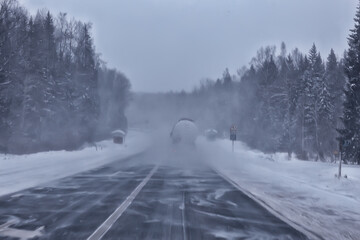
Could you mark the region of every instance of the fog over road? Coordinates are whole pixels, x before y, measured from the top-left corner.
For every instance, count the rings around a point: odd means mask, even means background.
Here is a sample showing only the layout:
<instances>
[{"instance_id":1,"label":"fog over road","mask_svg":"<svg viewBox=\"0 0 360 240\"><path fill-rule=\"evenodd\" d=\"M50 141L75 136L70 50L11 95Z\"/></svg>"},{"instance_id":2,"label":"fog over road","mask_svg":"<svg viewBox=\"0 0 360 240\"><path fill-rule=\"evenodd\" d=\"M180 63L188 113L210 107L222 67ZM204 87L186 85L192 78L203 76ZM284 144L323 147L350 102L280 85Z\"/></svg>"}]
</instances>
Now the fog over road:
<instances>
[{"instance_id":1,"label":"fog over road","mask_svg":"<svg viewBox=\"0 0 360 240\"><path fill-rule=\"evenodd\" d=\"M87 239L124 201L129 200L129 196L157 165L158 167L154 173L135 197L119 218L115 220L107 232L103 234L101 239L307 239L304 235L291 227L271 214L218 175L210 168L200 161L195 161L199 154L183 155L176 151L171 151L164 155L175 161L157 161L154 154L146 153L107 165L97 169L72 176L34 188L0 198L0 224L4 224L0 230L0 239L19 239L13 237L20 236L24 239L33 236L37 239ZM183 165L178 164L182 158L188 158Z\"/></svg>"}]
</instances>

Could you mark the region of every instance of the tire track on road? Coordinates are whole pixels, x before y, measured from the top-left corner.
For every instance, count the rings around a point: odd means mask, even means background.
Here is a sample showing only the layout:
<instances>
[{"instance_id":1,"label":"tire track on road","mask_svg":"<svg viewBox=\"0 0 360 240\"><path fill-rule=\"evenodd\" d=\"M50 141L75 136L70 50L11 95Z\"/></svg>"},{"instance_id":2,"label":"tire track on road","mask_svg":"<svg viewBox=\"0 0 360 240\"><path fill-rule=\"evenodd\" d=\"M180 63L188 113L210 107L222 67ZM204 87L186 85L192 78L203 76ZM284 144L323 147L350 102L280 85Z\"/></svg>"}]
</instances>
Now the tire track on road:
<instances>
[{"instance_id":1,"label":"tire track on road","mask_svg":"<svg viewBox=\"0 0 360 240\"><path fill-rule=\"evenodd\" d=\"M157 164L143 180L133 191L119 207L93 232L93 234L88 237L87 240L99 240L109 231L112 226L121 216L131 204L136 197L145 185L146 185L158 168Z\"/></svg>"}]
</instances>

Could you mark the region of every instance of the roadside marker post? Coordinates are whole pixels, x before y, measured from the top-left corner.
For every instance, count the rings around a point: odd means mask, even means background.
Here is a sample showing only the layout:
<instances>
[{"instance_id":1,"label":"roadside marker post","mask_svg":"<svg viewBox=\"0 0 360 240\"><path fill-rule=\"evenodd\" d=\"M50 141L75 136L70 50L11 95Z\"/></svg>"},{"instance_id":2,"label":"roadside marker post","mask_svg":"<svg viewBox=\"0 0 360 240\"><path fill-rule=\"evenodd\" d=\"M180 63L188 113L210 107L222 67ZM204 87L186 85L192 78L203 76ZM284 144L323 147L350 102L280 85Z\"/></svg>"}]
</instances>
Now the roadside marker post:
<instances>
[{"instance_id":1,"label":"roadside marker post","mask_svg":"<svg viewBox=\"0 0 360 240\"><path fill-rule=\"evenodd\" d=\"M237 128L234 124L230 129L230 139L232 142L232 152L234 152L234 141L236 141L236 134Z\"/></svg>"},{"instance_id":2,"label":"roadside marker post","mask_svg":"<svg viewBox=\"0 0 360 240\"><path fill-rule=\"evenodd\" d=\"M343 155L342 152L342 142L344 141L341 141L340 144L340 154L339 167L338 176L339 180L341 176L341 169L342 155Z\"/></svg>"}]
</instances>

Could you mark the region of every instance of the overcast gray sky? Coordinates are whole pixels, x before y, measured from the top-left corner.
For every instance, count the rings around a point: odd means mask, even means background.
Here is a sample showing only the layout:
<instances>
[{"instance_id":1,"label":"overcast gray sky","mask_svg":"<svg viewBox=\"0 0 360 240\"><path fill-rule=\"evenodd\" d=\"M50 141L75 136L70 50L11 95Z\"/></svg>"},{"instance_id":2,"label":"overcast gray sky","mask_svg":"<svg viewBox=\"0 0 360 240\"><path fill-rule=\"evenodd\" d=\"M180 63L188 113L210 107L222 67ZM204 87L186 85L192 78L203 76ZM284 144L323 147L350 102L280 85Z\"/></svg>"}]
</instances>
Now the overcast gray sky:
<instances>
[{"instance_id":1,"label":"overcast gray sky","mask_svg":"<svg viewBox=\"0 0 360 240\"><path fill-rule=\"evenodd\" d=\"M92 22L96 48L110 67L115 67L125 73L131 80L134 91L154 92L172 90L190 90L202 79L209 77L214 79L222 75L223 70L228 67L231 73L235 74L237 69L249 63L259 47L270 44L279 46L281 41L285 41L289 50L297 46L306 53L314 41L325 58L332 47L340 56L347 47L347 38L349 31L352 26L358 0L19 0L33 13L39 8L48 8L52 13L65 12L80 20Z\"/></svg>"}]
</instances>

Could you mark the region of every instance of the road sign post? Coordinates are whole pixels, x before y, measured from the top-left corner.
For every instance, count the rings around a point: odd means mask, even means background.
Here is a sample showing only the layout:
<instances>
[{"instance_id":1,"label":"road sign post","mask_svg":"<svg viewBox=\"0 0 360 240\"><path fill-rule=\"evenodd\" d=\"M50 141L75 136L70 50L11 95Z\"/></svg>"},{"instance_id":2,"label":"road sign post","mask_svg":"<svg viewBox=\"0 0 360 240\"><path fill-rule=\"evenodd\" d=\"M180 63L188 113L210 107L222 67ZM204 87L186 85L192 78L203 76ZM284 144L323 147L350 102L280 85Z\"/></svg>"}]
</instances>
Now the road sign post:
<instances>
[{"instance_id":1,"label":"road sign post","mask_svg":"<svg viewBox=\"0 0 360 240\"><path fill-rule=\"evenodd\" d=\"M236 141L236 134L237 128L234 124L230 129L230 139L232 142L232 152L234 152L234 141Z\"/></svg>"},{"instance_id":2,"label":"road sign post","mask_svg":"<svg viewBox=\"0 0 360 240\"><path fill-rule=\"evenodd\" d=\"M341 176L342 165L343 153L343 148L349 146L351 144L350 140L345 140L347 141L342 140L339 142L340 158L339 163L338 178L342 177Z\"/></svg>"},{"instance_id":3,"label":"road sign post","mask_svg":"<svg viewBox=\"0 0 360 240\"><path fill-rule=\"evenodd\" d=\"M340 153L339 165L338 174L338 178L342 177L341 176L341 170L342 154L344 142L344 140L340 140L339 143L339 153L340 151L339 155Z\"/></svg>"}]
</instances>

